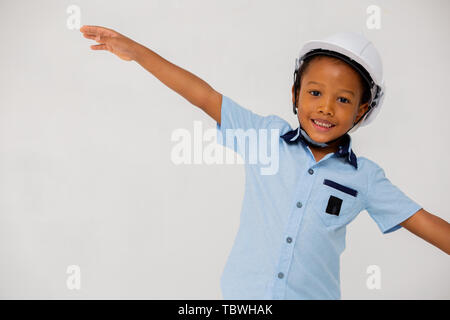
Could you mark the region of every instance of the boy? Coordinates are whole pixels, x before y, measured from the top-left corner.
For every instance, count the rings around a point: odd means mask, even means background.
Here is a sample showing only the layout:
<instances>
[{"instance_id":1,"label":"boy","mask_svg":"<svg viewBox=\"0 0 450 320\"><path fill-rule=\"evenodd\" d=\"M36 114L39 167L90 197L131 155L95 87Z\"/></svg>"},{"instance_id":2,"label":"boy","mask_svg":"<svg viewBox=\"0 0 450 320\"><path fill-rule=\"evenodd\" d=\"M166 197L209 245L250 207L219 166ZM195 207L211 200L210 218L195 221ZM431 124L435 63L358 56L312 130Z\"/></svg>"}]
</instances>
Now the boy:
<instances>
[{"instance_id":1,"label":"boy","mask_svg":"<svg viewBox=\"0 0 450 320\"><path fill-rule=\"evenodd\" d=\"M351 148L351 140L348 132L372 121L380 108L384 92L381 64L377 51L366 38L353 34L339 34L322 41L310 41L302 49L294 75L293 97L294 111L298 115L299 127L294 131L286 121L276 116L260 116L242 107L229 98L217 92L203 80L162 58L154 52L113 30L96 26L83 26L80 30L86 38L96 40L99 44L90 47L95 50L107 50L128 61L134 60L165 84L216 120L218 132L245 130L279 130L279 171L273 175L261 175L257 165L246 165L246 188L238 233L221 278L221 287L224 299L340 299L339 258L345 247L346 226L363 210L367 210L384 234L404 227L450 255L450 224L425 210L402 192L385 177L383 169L371 160L356 156ZM234 149L246 158L244 149Z\"/></svg>"}]
</instances>

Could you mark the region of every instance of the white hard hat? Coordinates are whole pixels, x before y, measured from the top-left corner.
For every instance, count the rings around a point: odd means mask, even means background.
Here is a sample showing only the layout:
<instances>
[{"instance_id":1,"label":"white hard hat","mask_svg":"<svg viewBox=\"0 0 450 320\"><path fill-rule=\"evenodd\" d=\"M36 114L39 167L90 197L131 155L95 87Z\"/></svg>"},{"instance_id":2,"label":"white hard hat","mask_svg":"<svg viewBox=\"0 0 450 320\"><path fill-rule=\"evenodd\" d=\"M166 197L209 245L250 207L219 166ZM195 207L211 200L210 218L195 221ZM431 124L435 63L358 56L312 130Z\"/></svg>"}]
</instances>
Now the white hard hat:
<instances>
[{"instance_id":1,"label":"white hard hat","mask_svg":"<svg viewBox=\"0 0 450 320\"><path fill-rule=\"evenodd\" d=\"M377 50L372 43L361 34L348 32L334 34L322 40L313 40L306 42L300 51L298 60L296 58L296 72L300 67L306 58L317 54L333 56L345 61L354 67L368 83L370 87L371 95L369 102L369 109L366 113L349 132L354 132L361 126L365 126L373 121L380 110L385 93L385 85L383 75L382 60Z\"/></svg>"}]
</instances>

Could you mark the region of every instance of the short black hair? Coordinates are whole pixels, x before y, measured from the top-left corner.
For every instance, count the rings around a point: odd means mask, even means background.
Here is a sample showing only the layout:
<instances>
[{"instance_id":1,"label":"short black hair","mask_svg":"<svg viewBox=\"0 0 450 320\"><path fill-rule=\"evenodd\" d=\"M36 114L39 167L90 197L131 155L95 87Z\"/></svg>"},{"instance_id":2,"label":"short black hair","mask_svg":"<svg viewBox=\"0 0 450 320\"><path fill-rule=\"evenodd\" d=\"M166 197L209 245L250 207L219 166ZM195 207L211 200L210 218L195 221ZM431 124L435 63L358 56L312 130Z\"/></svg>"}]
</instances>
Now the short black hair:
<instances>
[{"instance_id":1,"label":"short black hair","mask_svg":"<svg viewBox=\"0 0 450 320\"><path fill-rule=\"evenodd\" d=\"M336 57L334 57L324 54L316 54L305 59L299 69L294 71L294 107L293 105L294 112L296 115L297 99L298 94L300 87L301 79L303 75L307 70L310 65L310 63L316 59L326 57L343 62L350 66L354 70L355 70L359 77L361 84L363 88L363 93L360 100L359 105L369 102L371 96L371 92L369 84L361 75L358 70L346 62Z\"/></svg>"}]
</instances>

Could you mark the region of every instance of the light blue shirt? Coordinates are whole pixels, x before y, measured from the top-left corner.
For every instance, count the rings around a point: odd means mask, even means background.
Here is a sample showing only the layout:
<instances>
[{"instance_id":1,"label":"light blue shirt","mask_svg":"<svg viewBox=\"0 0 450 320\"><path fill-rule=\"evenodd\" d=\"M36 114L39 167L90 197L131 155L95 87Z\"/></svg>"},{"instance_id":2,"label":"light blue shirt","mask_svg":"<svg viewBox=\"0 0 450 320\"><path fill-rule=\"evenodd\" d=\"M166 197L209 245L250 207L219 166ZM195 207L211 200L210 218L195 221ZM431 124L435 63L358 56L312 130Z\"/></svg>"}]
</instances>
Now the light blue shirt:
<instances>
[{"instance_id":1,"label":"light blue shirt","mask_svg":"<svg viewBox=\"0 0 450 320\"><path fill-rule=\"evenodd\" d=\"M329 153L317 163L310 149L300 137L298 129L293 130L287 121L275 115L261 116L241 106L228 97L222 96L221 125L217 124L217 138L219 143L232 149L242 157L245 163L245 190L238 232L224 268L220 281L223 299L340 299L340 256L345 247L346 226L362 211L366 210L378 226L382 233L389 233L402 227L398 225L422 208L387 179L383 169L374 162L364 157L356 157L351 148L350 135L337 153ZM237 139L227 139L227 128L229 133L240 129L245 132L253 130L259 132L275 130L280 132L274 142L258 137L258 148L268 148L272 155L279 153L278 168L274 174L262 174L261 168L268 165L248 161L251 148L236 144Z\"/></svg>"}]
</instances>

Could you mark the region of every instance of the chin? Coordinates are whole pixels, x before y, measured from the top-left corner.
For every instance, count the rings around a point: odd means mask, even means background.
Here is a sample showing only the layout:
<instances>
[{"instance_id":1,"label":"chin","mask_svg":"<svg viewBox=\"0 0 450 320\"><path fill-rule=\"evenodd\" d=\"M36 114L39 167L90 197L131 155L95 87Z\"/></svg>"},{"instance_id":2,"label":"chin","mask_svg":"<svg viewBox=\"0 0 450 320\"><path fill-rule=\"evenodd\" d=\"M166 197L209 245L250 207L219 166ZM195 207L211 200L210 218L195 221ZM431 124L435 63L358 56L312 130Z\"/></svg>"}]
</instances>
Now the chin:
<instances>
[{"instance_id":1,"label":"chin","mask_svg":"<svg viewBox=\"0 0 450 320\"><path fill-rule=\"evenodd\" d=\"M306 130L306 131L311 138L312 139L318 143L326 143L335 139L342 136L343 134L336 135L336 134L331 135L329 134L324 133L324 134L317 133L310 129L311 130ZM310 133L311 131L314 132L312 135Z\"/></svg>"},{"instance_id":2,"label":"chin","mask_svg":"<svg viewBox=\"0 0 450 320\"><path fill-rule=\"evenodd\" d=\"M327 142L335 139L335 137L331 137L327 138L329 137L326 138L322 136L318 137L316 136L312 136L310 135L311 138L318 143L327 143Z\"/></svg>"}]
</instances>

